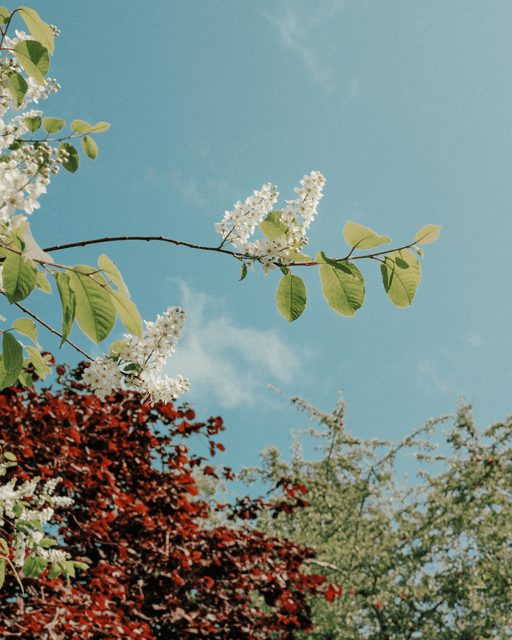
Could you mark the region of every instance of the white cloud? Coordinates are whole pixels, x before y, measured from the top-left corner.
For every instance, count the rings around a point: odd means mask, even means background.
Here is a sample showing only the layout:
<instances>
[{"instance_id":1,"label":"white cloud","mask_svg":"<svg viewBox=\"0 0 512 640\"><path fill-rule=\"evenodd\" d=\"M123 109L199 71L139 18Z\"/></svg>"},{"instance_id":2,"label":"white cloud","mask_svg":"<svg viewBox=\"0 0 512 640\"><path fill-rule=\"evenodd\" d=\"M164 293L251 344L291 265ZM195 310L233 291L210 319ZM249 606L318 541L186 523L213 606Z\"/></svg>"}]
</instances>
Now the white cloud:
<instances>
[{"instance_id":1,"label":"white cloud","mask_svg":"<svg viewBox=\"0 0 512 640\"><path fill-rule=\"evenodd\" d=\"M439 379L435 372L435 368L432 364L430 360L422 360L418 365L417 369L421 382L430 386L434 385L439 391L444 392L450 391L449 385L445 382Z\"/></svg>"},{"instance_id":2,"label":"white cloud","mask_svg":"<svg viewBox=\"0 0 512 640\"><path fill-rule=\"evenodd\" d=\"M189 378L190 391L180 399L197 405L198 401L205 402L208 396L213 396L224 409L242 405L253 406L262 401L269 406L268 382L288 382L300 371L303 354L285 344L276 330L262 330L237 326L230 318L219 313L219 301L204 293L191 291L184 283L174 280L179 284L182 294L181 306L187 313L186 329L163 372L173 378L178 372ZM208 320L205 311L216 306L214 319Z\"/></svg>"},{"instance_id":3,"label":"white cloud","mask_svg":"<svg viewBox=\"0 0 512 640\"><path fill-rule=\"evenodd\" d=\"M325 58L319 50L319 46L311 34L311 26L316 24L317 34L326 29L324 24L318 29L318 23L332 21L332 16L343 6L343 2L339 0L318 3L285 0L282 4L284 10L280 16L262 12L262 15L275 25L278 29L282 44L296 53L302 58L306 71L316 83L321 84L328 92L334 89L331 71L326 67Z\"/></svg>"},{"instance_id":4,"label":"white cloud","mask_svg":"<svg viewBox=\"0 0 512 640\"><path fill-rule=\"evenodd\" d=\"M474 334L471 334L467 336L467 341L471 346L478 347L481 345L481 339L478 335Z\"/></svg>"}]
</instances>

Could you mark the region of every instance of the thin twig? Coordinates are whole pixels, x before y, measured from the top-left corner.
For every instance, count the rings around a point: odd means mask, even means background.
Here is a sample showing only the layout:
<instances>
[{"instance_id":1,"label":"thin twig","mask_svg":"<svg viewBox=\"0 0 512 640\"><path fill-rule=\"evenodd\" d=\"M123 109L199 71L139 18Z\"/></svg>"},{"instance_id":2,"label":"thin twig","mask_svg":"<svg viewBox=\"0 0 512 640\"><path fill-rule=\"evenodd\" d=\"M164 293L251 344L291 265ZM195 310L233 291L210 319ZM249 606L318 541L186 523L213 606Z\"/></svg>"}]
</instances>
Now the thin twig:
<instances>
[{"instance_id":1,"label":"thin twig","mask_svg":"<svg viewBox=\"0 0 512 640\"><path fill-rule=\"evenodd\" d=\"M36 320L46 328L53 333L57 335L62 338L62 334L61 334L52 328L43 321L37 317L37 316L26 309L21 305L19 303L15 303L22 311L30 316ZM83 355L86 356L89 360L94 361L94 359L69 340L66 340L68 343Z\"/></svg>"}]
</instances>

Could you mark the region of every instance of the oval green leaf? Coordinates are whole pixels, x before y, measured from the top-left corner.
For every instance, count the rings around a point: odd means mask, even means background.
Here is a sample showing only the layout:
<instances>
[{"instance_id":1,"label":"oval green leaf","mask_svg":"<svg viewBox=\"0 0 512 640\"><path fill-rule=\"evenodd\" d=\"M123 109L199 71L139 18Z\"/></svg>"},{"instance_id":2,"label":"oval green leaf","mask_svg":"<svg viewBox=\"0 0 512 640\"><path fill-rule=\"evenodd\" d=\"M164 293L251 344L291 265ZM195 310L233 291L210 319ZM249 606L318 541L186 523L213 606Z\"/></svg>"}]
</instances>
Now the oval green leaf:
<instances>
[{"instance_id":1,"label":"oval green leaf","mask_svg":"<svg viewBox=\"0 0 512 640\"><path fill-rule=\"evenodd\" d=\"M45 117L43 121L43 128L46 132L50 134L54 134L60 132L65 125L65 120L51 117Z\"/></svg>"},{"instance_id":2,"label":"oval green leaf","mask_svg":"<svg viewBox=\"0 0 512 640\"><path fill-rule=\"evenodd\" d=\"M70 125L72 130L77 133L87 133L91 132L92 128L93 127L84 121L80 120L73 120Z\"/></svg>"},{"instance_id":3,"label":"oval green leaf","mask_svg":"<svg viewBox=\"0 0 512 640\"><path fill-rule=\"evenodd\" d=\"M114 263L103 253L98 260L99 266L102 270L114 284L116 284L120 292L129 297L130 295L128 290L124 282L120 273Z\"/></svg>"},{"instance_id":4,"label":"oval green leaf","mask_svg":"<svg viewBox=\"0 0 512 640\"><path fill-rule=\"evenodd\" d=\"M385 256L384 261L381 265L381 271L385 290L393 304L400 308L404 308L410 305L414 298L421 276L421 268L419 262L414 254L407 250L400 250L392 253L388 256ZM404 261L410 266L406 270L397 264L397 259Z\"/></svg>"},{"instance_id":5,"label":"oval green leaf","mask_svg":"<svg viewBox=\"0 0 512 640\"><path fill-rule=\"evenodd\" d=\"M98 148L94 140L90 136L85 136L82 140L82 146L87 156L94 160L96 159L98 152Z\"/></svg>"},{"instance_id":6,"label":"oval green leaf","mask_svg":"<svg viewBox=\"0 0 512 640\"><path fill-rule=\"evenodd\" d=\"M50 26L42 21L35 10L26 7L22 7L18 10L29 30L32 37L39 42L52 54L54 50L54 39L52 30Z\"/></svg>"},{"instance_id":7,"label":"oval green leaf","mask_svg":"<svg viewBox=\"0 0 512 640\"><path fill-rule=\"evenodd\" d=\"M288 273L281 278L276 294L276 299L278 310L290 323L298 318L303 312L306 306L307 300L306 289L303 281L299 276Z\"/></svg>"},{"instance_id":8,"label":"oval green leaf","mask_svg":"<svg viewBox=\"0 0 512 640\"><path fill-rule=\"evenodd\" d=\"M59 145L59 149L63 149L70 154L67 160L62 165L68 172L75 173L79 166L80 159L77 150L71 143L63 142Z\"/></svg>"},{"instance_id":9,"label":"oval green leaf","mask_svg":"<svg viewBox=\"0 0 512 640\"><path fill-rule=\"evenodd\" d=\"M6 7L0 7L0 24L6 24L9 22L10 18L10 14Z\"/></svg>"},{"instance_id":10,"label":"oval green leaf","mask_svg":"<svg viewBox=\"0 0 512 640\"><path fill-rule=\"evenodd\" d=\"M111 332L115 324L116 312L111 297L111 293L100 285L107 283L101 275L95 272L94 276L84 275L98 271L88 266L82 265L77 265L74 272L70 270L66 272L70 279L70 285L76 295L76 319L82 331L97 344L107 337Z\"/></svg>"},{"instance_id":11,"label":"oval green leaf","mask_svg":"<svg viewBox=\"0 0 512 640\"><path fill-rule=\"evenodd\" d=\"M142 339L142 321L139 313L134 303L121 293L115 291L111 291L113 304L117 313L123 324L130 333Z\"/></svg>"},{"instance_id":12,"label":"oval green leaf","mask_svg":"<svg viewBox=\"0 0 512 640\"><path fill-rule=\"evenodd\" d=\"M425 244L433 242L438 238L441 226L437 225L427 225L420 229L415 236L414 242L417 244Z\"/></svg>"},{"instance_id":13,"label":"oval green leaf","mask_svg":"<svg viewBox=\"0 0 512 640\"><path fill-rule=\"evenodd\" d=\"M70 284L70 280L68 275L60 272L53 272L52 274L55 278L61 301L63 311L62 332L62 338L58 349L60 349L69 336L71 332L76 312L76 296Z\"/></svg>"},{"instance_id":14,"label":"oval green leaf","mask_svg":"<svg viewBox=\"0 0 512 640\"><path fill-rule=\"evenodd\" d=\"M345 240L349 246L359 250L365 250L374 248L384 243L390 243L391 239L386 236L379 236L373 231L368 228L349 221L345 225L343 233Z\"/></svg>"},{"instance_id":15,"label":"oval green leaf","mask_svg":"<svg viewBox=\"0 0 512 640\"><path fill-rule=\"evenodd\" d=\"M13 323L12 328L16 330L20 334L28 336L34 343L38 348L39 346L37 339L37 328L35 323L29 318L19 318Z\"/></svg>"},{"instance_id":16,"label":"oval green leaf","mask_svg":"<svg viewBox=\"0 0 512 640\"><path fill-rule=\"evenodd\" d=\"M34 578L43 573L46 568L49 561L39 556L35 557L29 556L25 559L23 566L23 572L26 577L30 578Z\"/></svg>"},{"instance_id":17,"label":"oval green leaf","mask_svg":"<svg viewBox=\"0 0 512 640\"><path fill-rule=\"evenodd\" d=\"M31 346L27 346L26 349L30 356L31 361L34 366L35 371L40 378L44 380L47 374L51 373L51 369L46 363L41 354L38 350Z\"/></svg>"},{"instance_id":18,"label":"oval green leaf","mask_svg":"<svg viewBox=\"0 0 512 640\"><path fill-rule=\"evenodd\" d=\"M4 291L7 298L11 304L24 300L32 291L36 287L38 271L32 260L23 257L10 251L4 260L2 276Z\"/></svg>"},{"instance_id":19,"label":"oval green leaf","mask_svg":"<svg viewBox=\"0 0 512 640\"><path fill-rule=\"evenodd\" d=\"M110 127L110 123L100 122L98 123L92 127L91 132L102 132L106 130Z\"/></svg>"},{"instance_id":20,"label":"oval green leaf","mask_svg":"<svg viewBox=\"0 0 512 640\"><path fill-rule=\"evenodd\" d=\"M2 346L3 348L3 365L5 372L2 382L2 387L10 386L17 380L23 366L23 349L21 345L8 331L3 334Z\"/></svg>"},{"instance_id":21,"label":"oval green leaf","mask_svg":"<svg viewBox=\"0 0 512 640\"><path fill-rule=\"evenodd\" d=\"M353 317L356 310L360 308L364 302L365 292L364 280L362 274L356 266L348 261L342 261L338 262L326 258L324 252L319 252L316 257L316 261L320 263L319 272L324 296L332 309L341 315L348 317Z\"/></svg>"},{"instance_id":22,"label":"oval green leaf","mask_svg":"<svg viewBox=\"0 0 512 640\"><path fill-rule=\"evenodd\" d=\"M37 116L24 118L25 123L29 131L33 133L38 131L41 126L41 116Z\"/></svg>"},{"instance_id":23,"label":"oval green leaf","mask_svg":"<svg viewBox=\"0 0 512 640\"><path fill-rule=\"evenodd\" d=\"M36 286L42 291L46 293L51 294L51 287L48 281L46 276L43 272L39 271L38 270L37 281Z\"/></svg>"},{"instance_id":24,"label":"oval green leaf","mask_svg":"<svg viewBox=\"0 0 512 640\"><path fill-rule=\"evenodd\" d=\"M22 68L26 71L28 75L34 78L39 85L44 85L46 81L44 77L48 71L50 66L50 61L48 51L41 43L34 40L24 40L15 45L13 49L15 57Z\"/></svg>"},{"instance_id":25,"label":"oval green leaf","mask_svg":"<svg viewBox=\"0 0 512 640\"><path fill-rule=\"evenodd\" d=\"M262 222L259 223L259 229L267 239L272 241L286 233L289 228L279 221L283 211L271 211Z\"/></svg>"},{"instance_id":26,"label":"oval green leaf","mask_svg":"<svg viewBox=\"0 0 512 640\"><path fill-rule=\"evenodd\" d=\"M18 73L16 73L11 76L11 81L9 86L9 90L13 96L16 101L18 108L23 103L25 95L28 89L28 85L25 79Z\"/></svg>"}]
</instances>

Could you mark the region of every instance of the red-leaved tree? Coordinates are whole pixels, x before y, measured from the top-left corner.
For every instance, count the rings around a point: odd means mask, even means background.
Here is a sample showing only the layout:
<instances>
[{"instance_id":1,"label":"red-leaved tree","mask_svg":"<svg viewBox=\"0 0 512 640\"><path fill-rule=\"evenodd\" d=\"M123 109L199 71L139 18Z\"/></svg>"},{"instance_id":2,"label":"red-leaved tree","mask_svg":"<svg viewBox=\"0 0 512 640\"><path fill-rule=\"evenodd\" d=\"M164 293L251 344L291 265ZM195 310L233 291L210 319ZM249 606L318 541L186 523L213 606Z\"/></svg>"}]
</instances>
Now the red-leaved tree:
<instances>
[{"instance_id":1,"label":"red-leaved tree","mask_svg":"<svg viewBox=\"0 0 512 640\"><path fill-rule=\"evenodd\" d=\"M35 579L23 577L24 597L11 569L0 592L0 637L8 638L72 640L132 638L143 639L292 639L294 630L312 630L311 613L306 594L321 595L330 601L341 594L340 586L328 584L325 577L309 574L304 563L316 557L316 551L254 530L221 526L207 531L201 525L208 508L206 501L188 499L197 494L197 485L190 472L207 458L190 456L181 441L194 433L207 435L211 455L224 448L212 438L224 429L221 418L211 418L205 423L192 423L195 412L160 403L152 407L132 391L121 391L101 401L77 381L83 370L83 364L72 372L58 365L59 385L58 391L9 387L0 393L0 444L16 455L20 466L9 468L3 480L62 477L55 494L73 497L73 506L59 507L51 523L60 524L59 533L73 559L89 564L90 569L77 571L69 586L62 578L48 579L49 569ZM273 506L260 500L239 499L230 517L253 518L260 509L289 512L308 504L301 496L306 489L283 478L279 483L285 494L281 502ZM12 542L12 523L7 519L0 534ZM265 611L254 606L254 594L264 597ZM155 423L164 425L168 436L160 434ZM233 479L230 468L224 468L225 479ZM206 466L203 473L216 475L211 467ZM159 459L161 471L154 465Z\"/></svg>"}]
</instances>

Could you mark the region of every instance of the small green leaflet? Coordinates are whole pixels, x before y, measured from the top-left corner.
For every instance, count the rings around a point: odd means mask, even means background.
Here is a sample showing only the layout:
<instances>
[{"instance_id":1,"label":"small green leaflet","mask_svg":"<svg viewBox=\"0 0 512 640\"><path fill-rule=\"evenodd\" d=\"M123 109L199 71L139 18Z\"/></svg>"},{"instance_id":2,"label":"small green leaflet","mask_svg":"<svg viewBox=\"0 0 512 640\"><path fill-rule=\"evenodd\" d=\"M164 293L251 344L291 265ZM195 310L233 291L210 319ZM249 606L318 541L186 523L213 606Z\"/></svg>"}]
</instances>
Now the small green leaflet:
<instances>
[{"instance_id":1,"label":"small green leaflet","mask_svg":"<svg viewBox=\"0 0 512 640\"><path fill-rule=\"evenodd\" d=\"M110 351L109 353L110 357L114 357L119 356L119 352L124 350L128 344L128 341L124 340L116 340L111 346Z\"/></svg>"},{"instance_id":2,"label":"small green leaflet","mask_svg":"<svg viewBox=\"0 0 512 640\"><path fill-rule=\"evenodd\" d=\"M419 262L416 257L411 251L405 250L398 250L385 257L383 263L381 263L381 271L385 290L393 304L400 308L404 308L410 305L412 302L421 277L421 268Z\"/></svg>"},{"instance_id":3,"label":"small green leaflet","mask_svg":"<svg viewBox=\"0 0 512 640\"><path fill-rule=\"evenodd\" d=\"M433 242L438 238L441 227L437 225L427 225L420 229L415 236L414 242L417 244L425 244Z\"/></svg>"},{"instance_id":4,"label":"small green leaflet","mask_svg":"<svg viewBox=\"0 0 512 640\"><path fill-rule=\"evenodd\" d=\"M102 132L107 130L110 126L110 123L100 122L98 123L92 127L91 132Z\"/></svg>"},{"instance_id":5,"label":"small green leaflet","mask_svg":"<svg viewBox=\"0 0 512 640\"><path fill-rule=\"evenodd\" d=\"M391 240L388 236L379 236L370 229L352 222L348 221L345 225L343 233L345 240L349 246L359 250L366 250L374 248L384 243L390 244Z\"/></svg>"},{"instance_id":6,"label":"small green leaflet","mask_svg":"<svg viewBox=\"0 0 512 640\"><path fill-rule=\"evenodd\" d=\"M3 264L3 268L2 277L5 294L10 304L22 301L29 295L36 286L38 271L32 260L23 257L10 251Z\"/></svg>"},{"instance_id":7,"label":"small green leaflet","mask_svg":"<svg viewBox=\"0 0 512 640\"><path fill-rule=\"evenodd\" d=\"M26 93L28 89L28 85L26 81L20 73L16 73L11 76L10 86L9 84L9 90L13 96L16 101L18 108L23 103Z\"/></svg>"},{"instance_id":8,"label":"small green leaflet","mask_svg":"<svg viewBox=\"0 0 512 640\"><path fill-rule=\"evenodd\" d=\"M320 265L319 273L322 285L323 293L330 307L342 316L353 317L355 313L363 304L365 295L365 289L363 276L357 267L348 261L343 261L337 262L327 258L323 252L319 252L316 256L316 260Z\"/></svg>"},{"instance_id":9,"label":"small green leaflet","mask_svg":"<svg viewBox=\"0 0 512 640\"><path fill-rule=\"evenodd\" d=\"M59 146L59 150L63 149L70 154L68 158L62 165L66 170L72 173L76 172L79 166L80 160L79 155L75 147L71 143L62 142Z\"/></svg>"},{"instance_id":10,"label":"small green leaflet","mask_svg":"<svg viewBox=\"0 0 512 640\"><path fill-rule=\"evenodd\" d=\"M111 332L115 324L116 312L111 297L111 292L101 285L106 285L106 281L97 270L85 265L77 265L74 272L70 270L66 272L70 279L70 285L76 295L76 319L83 332L97 344L107 337ZM94 274L93 276L84 275L89 273Z\"/></svg>"},{"instance_id":11,"label":"small green leaflet","mask_svg":"<svg viewBox=\"0 0 512 640\"><path fill-rule=\"evenodd\" d=\"M244 263L242 263L241 270L241 279L240 277L239 281L244 280L247 275L248 269L246 264Z\"/></svg>"},{"instance_id":12,"label":"small green leaflet","mask_svg":"<svg viewBox=\"0 0 512 640\"><path fill-rule=\"evenodd\" d=\"M96 159L98 152L98 148L94 140L90 136L85 136L82 140L82 146L87 156L94 160Z\"/></svg>"},{"instance_id":13,"label":"small green leaflet","mask_svg":"<svg viewBox=\"0 0 512 640\"><path fill-rule=\"evenodd\" d=\"M23 366L23 349L20 343L8 332L4 332L3 335L2 345L3 349L3 367L5 371L2 381L0 381L2 388L9 386L17 380Z\"/></svg>"},{"instance_id":14,"label":"small green leaflet","mask_svg":"<svg viewBox=\"0 0 512 640\"><path fill-rule=\"evenodd\" d=\"M39 556L35 557L29 556L25 560L23 566L23 572L26 577L34 578L41 574L46 568L49 561Z\"/></svg>"},{"instance_id":15,"label":"small green leaflet","mask_svg":"<svg viewBox=\"0 0 512 640\"><path fill-rule=\"evenodd\" d=\"M73 120L70 125L73 132L78 133L87 133L91 132L92 128L93 127L84 121L80 120Z\"/></svg>"},{"instance_id":16,"label":"small green leaflet","mask_svg":"<svg viewBox=\"0 0 512 640\"><path fill-rule=\"evenodd\" d=\"M52 30L50 26L42 21L35 10L26 7L22 7L18 10L29 30L32 37L46 48L50 54L53 54L54 48L54 39Z\"/></svg>"},{"instance_id":17,"label":"small green leaflet","mask_svg":"<svg viewBox=\"0 0 512 640\"><path fill-rule=\"evenodd\" d=\"M51 294L51 287L47 279L46 275L42 272L38 271L37 280L36 286L42 291L46 293Z\"/></svg>"},{"instance_id":18,"label":"small green leaflet","mask_svg":"<svg viewBox=\"0 0 512 640\"><path fill-rule=\"evenodd\" d=\"M55 278L61 301L63 311L62 332L62 338L58 349L60 349L69 336L72 328L76 312L76 299L75 294L70 284L70 280L68 275L60 272L52 272L52 274Z\"/></svg>"},{"instance_id":19,"label":"small green leaflet","mask_svg":"<svg viewBox=\"0 0 512 640\"><path fill-rule=\"evenodd\" d=\"M29 318L20 318L13 323L12 328L16 330L20 334L28 336L34 343L39 349L40 347L37 341L37 328L35 323Z\"/></svg>"},{"instance_id":20,"label":"small green leaflet","mask_svg":"<svg viewBox=\"0 0 512 640\"><path fill-rule=\"evenodd\" d=\"M9 22L10 18L10 14L8 10L4 7L0 7L0 24L6 24Z\"/></svg>"},{"instance_id":21,"label":"small green leaflet","mask_svg":"<svg viewBox=\"0 0 512 640\"><path fill-rule=\"evenodd\" d=\"M54 134L60 132L65 125L65 121L61 119L50 117L45 117L43 121L43 128L46 132L50 134Z\"/></svg>"},{"instance_id":22,"label":"small green leaflet","mask_svg":"<svg viewBox=\"0 0 512 640\"><path fill-rule=\"evenodd\" d=\"M44 85L45 81L44 77L48 71L50 66L50 61L48 51L41 43L34 40L24 40L15 45L13 49L16 58L19 64L26 72L30 76L34 78L39 85Z\"/></svg>"},{"instance_id":23,"label":"small green leaflet","mask_svg":"<svg viewBox=\"0 0 512 640\"><path fill-rule=\"evenodd\" d=\"M300 317L306 307L307 300L306 289L303 281L299 276L288 273L281 278L276 294L276 299L278 310L290 323Z\"/></svg>"},{"instance_id":24,"label":"small green leaflet","mask_svg":"<svg viewBox=\"0 0 512 640\"><path fill-rule=\"evenodd\" d=\"M123 324L130 333L140 338L142 337L142 321L139 313L134 303L121 293L111 290L112 300L115 309Z\"/></svg>"},{"instance_id":25,"label":"small green leaflet","mask_svg":"<svg viewBox=\"0 0 512 640\"><path fill-rule=\"evenodd\" d=\"M128 290L124 282L120 273L114 263L104 254L99 257L98 262L99 266L102 270L114 284L116 284L120 292L129 297L130 295Z\"/></svg>"},{"instance_id":26,"label":"small green leaflet","mask_svg":"<svg viewBox=\"0 0 512 640\"><path fill-rule=\"evenodd\" d=\"M38 131L38 130L41 126L41 116L37 116L24 118L25 123L29 131L33 133Z\"/></svg>"},{"instance_id":27,"label":"small green leaflet","mask_svg":"<svg viewBox=\"0 0 512 640\"><path fill-rule=\"evenodd\" d=\"M45 361L39 351L33 347L29 346L25 346L26 349L30 356L31 361L38 376L44 380L47 374L51 373L51 369L47 366ZM46 359L50 359L52 356L45 356Z\"/></svg>"}]
</instances>

